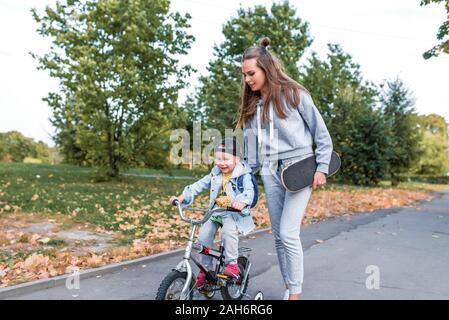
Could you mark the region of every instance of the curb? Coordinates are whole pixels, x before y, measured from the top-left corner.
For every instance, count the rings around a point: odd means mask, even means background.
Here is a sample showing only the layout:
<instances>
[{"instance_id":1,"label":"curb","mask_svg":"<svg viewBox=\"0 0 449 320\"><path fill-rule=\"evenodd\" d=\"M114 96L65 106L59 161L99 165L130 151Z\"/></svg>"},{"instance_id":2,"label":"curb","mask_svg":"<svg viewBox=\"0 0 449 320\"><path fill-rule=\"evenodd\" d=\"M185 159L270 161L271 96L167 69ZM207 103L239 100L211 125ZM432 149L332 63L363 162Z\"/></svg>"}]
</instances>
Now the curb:
<instances>
[{"instance_id":1,"label":"curb","mask_svg":"<svg viewBox=\"0 0 449 320\"><path fill-rule=\"evenodd\" d=\"M79 279L81 280L94 277L99 275L103 275L115 272L141 264L159 260L164 258L173 256L185 251L184 247L173 250L135 259L125 261L104 266L97 268L88 269L79 271ZM16 296L30 293L62 285L64 285L69 278L74 276L72 272L71 274L67 274L53 277L48 279L37 280L0 289L0 300L8 298L13 298ZM245 237L261 233L267 232L272 228L264 228L250 233Z\"/></svg>"}]
</instances>

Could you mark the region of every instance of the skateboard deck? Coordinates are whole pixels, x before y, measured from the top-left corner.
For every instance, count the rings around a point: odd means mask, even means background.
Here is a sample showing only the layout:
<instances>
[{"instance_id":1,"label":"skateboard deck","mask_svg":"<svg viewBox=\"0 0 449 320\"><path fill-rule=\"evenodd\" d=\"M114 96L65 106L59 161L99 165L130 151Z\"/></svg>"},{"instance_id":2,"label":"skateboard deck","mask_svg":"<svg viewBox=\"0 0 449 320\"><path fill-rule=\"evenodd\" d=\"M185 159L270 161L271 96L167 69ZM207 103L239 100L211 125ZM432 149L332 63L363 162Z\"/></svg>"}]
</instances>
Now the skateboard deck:
<instances>
[{"instance_id":1,"label":"skateboard deck","mask_svg":"<svg viewBox=\"0 0 449 320\"><path fill-rule=\"evenodd\" d=\"M281 180L286 190L294 192L299 191L305 188L313 185L314 175L316 171L317 167L316 161L316 157L314 155L294 163L287 167L282 170L281 175ZM329 167L329 172L327 177L329 177L336 173L339 169L341 165L341 160L338 154L333 150Z\"/></svg>"}]
</instances>

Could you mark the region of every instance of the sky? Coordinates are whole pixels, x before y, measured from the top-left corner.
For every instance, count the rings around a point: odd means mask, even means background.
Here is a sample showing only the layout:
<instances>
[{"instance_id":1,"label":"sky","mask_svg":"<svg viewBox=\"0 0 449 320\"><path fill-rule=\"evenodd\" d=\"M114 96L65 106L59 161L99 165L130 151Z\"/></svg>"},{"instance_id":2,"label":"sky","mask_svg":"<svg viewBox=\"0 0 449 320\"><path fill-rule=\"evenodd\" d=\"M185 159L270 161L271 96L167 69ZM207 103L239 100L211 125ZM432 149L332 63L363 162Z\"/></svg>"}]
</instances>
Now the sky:
<instances>
[{"instance_id":1,"label":"sky","mask_svg":"<svg viewBox=\"0 0 449 320\"><path fill-rule=\"evenodd\" d=\"M313 51L323 58L327 55L327 43L339 43L344 51L352 55L354 62L360 64L364 78L378 84L385 79L401 78L413 93L416 100L416 109L419 114L435 113L441 115L449 122L449 54L427 60L422 59L422 53L437 44L436 35L439 26L445 21L446 13L443 5L435 4L423 7L419 6L420 0L291 0L290 4L295 8L299 17L308 22L313 42L299 63L304 63L306 58ZM30 56L29 51L42 54L48 51L50 43L36 32L36 25L29 10L34 7L40 12L48 5L54 5L55 1L45 0L0 0L0 132L18 130L26 136L54 145L51 136L55 132L50 122L51 110L42 99L48 92L57 91L58 81L50 77L46 71L38 70L36 61ZM222 25L229 19L236 16L241 2L245 8L261 5L271 8L272 1L264 0L229 0L225 1L213 0L172 0L171 10L192 15L190 32L196 39L188 55L181 58L181 64L190 64L199 71L188 81L194 85L200 75L207 75L207 64L213 57L213 46L223 42ZM194 86L180 93L181 100Z\"/></svg>"}]
</instances>

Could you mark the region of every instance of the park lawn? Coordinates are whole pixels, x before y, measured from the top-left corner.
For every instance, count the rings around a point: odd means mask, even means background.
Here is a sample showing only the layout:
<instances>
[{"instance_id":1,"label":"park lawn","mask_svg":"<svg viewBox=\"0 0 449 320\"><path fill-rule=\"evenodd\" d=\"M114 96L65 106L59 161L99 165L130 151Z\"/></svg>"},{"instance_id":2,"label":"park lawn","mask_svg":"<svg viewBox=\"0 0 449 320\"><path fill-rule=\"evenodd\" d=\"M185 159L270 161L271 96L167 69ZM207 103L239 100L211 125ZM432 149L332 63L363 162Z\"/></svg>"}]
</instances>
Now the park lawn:
<instances>
[{"instance_id":1,"label":"park lawn","mask_svg":"<svg viewBox=\"0 0 449 320\"><path fill-rule=\"evenodd\" d=\"M169 196L179 194L186 185L206 172L196 171L189 174L189 170L172 170L171 176L186 176L186 179L149 178L148 174L166 176L168 172L146 169L129 170L134 175L123 177L120 181L96 183L90 177L91 169L68 165L55 165L10 163L0 162L0 287L22 282L68 273L73 268L89 268L139 257L177 248L183 245L190 229L179 217L176 210L167 203ZM448 189L448 185L434 185L418 183L404 183L393 189L388 182L383 182L377 187L360 187L330 183L313 193L302 224L314 223L333 216L349 216L355 213L397 206L413 205L416 201L430 198L430 192ZM73 233L82 232L98 236L99 241L104 238L104 251L89 251L97 240L75 241L57 236L67 230ZM261 196L258 205L252 212L258 229L270 227L263 190L260 186ZM205 207L208 202L208 193L206 192L195 200L195 207ZM26 231L45 222L49 226L55 226L54 230ZM134 174L141 174L147 177L139 177Z\"/></svg>"},{"instance_id":2,"label":"park lawn","mask_svg":"<svg viewBox=\"0 0 449 320\"><path fill-rule=\"evenodd\" d=\"M157 178L149 179L144 177L128 176L122 177L120 181L96 183L91 178L92 169L68 165L54 165L11 163L0 162L0 216L13 212L25 212L44 213L50 217L54 215L69 215L73 217L75 222L83 222L103 227L107 230L122 230L125 234L141 236L148 232L153 219L151 213L156 212L171 217L174 213L167 200L170 195L179 194L186 184L192 183L192 178L187 176L186 180ZM145 211L141 217L137 228L124 230L124 225L133 221L132 214L125 214L139 210ZM142 170L140 172L150 174L157 173L153 171L146 172ZM175 171L173 175L182 175Z\"/></svg>"}]
</instances>

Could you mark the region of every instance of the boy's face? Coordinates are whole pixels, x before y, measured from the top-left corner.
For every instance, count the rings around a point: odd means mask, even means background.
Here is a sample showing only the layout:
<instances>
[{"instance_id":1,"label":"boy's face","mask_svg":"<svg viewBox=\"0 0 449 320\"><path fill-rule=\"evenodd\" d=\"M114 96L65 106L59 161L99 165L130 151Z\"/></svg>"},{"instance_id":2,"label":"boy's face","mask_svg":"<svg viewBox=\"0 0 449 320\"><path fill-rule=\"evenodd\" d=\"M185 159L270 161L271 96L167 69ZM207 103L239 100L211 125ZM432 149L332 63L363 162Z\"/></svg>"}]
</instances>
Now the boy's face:
<instances>
[{"instance_id":1,"label":"boy's face","mask_svg":"<svg viewBox=\"0 0 449 320\"><path fill-rule=\"evenodd\" d=\"M216 152L215 153L215 164L218 166L222 173L226 174L231 173L234 169L236 165L240 160L240 158L231 154L219 151L218 151Z\"/></svg>"}]
</instances>

